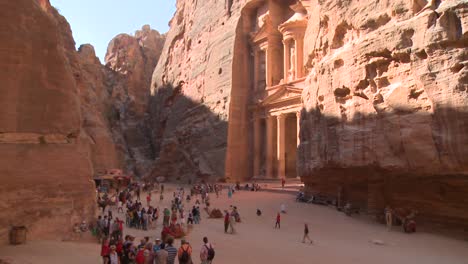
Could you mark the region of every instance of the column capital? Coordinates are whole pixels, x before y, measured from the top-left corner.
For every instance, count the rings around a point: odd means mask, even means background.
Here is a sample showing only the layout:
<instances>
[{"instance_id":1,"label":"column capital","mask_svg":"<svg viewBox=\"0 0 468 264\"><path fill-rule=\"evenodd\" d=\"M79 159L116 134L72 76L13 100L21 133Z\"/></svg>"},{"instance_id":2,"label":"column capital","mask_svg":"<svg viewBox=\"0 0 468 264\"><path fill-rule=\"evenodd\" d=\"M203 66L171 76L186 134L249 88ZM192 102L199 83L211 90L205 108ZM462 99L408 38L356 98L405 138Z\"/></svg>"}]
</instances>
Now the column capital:
<instances>
[{"instance_id":1,"label":"column capital","mask_svg":"<svg viewBox=\"0 0 468 264\"><path fill-rule=\"evenodd\" d=\"M280 114L276 116L278 120L281 120L286 118L286 114Z\"/></svg>"}]
</instances>

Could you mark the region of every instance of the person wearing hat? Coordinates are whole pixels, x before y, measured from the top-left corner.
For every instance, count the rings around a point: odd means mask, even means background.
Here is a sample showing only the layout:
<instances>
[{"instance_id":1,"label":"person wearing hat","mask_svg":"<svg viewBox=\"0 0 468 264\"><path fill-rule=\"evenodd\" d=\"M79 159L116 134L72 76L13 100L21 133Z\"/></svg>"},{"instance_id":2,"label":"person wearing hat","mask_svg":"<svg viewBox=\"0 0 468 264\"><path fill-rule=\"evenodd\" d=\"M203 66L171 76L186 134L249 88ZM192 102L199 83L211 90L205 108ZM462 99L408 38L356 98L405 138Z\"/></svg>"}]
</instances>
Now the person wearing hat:
<instances>
[{"instance_id":1,"label":"person wearing hat","mask_svg":"<svg viewBox=\"0 0 468 264\"><path fill-rule=\"evenodd\" d=\"M168 253L165 248L165 244L163 242L160 246L159 250L155 253L155 264L167 264L168 258ZM160 240L159 242L161 242Z\"/></svg>"},{"instance_id":2,"label":"person wearing hat","mask_svg":"<svg viewBox=\"0 0 468 264\"><path fill-rule=\"evenodd\" d=\"M155 242L153 246L153 253L155 253L161 249L161 240L162 239L158 238L154 240L156 241Z\"/></svg>"},{"instance_id":3,"label":"person wearing hat","mask_svg":"<svg viewBox=\"0 0 468 264\"><path fill-rule=\"evenodd\" d=\"M110 247L109 260L109 264L120 264L120 259L118 253L116 251L116 247L115 245L111 245Z\"/></svg>"}]
</instances>

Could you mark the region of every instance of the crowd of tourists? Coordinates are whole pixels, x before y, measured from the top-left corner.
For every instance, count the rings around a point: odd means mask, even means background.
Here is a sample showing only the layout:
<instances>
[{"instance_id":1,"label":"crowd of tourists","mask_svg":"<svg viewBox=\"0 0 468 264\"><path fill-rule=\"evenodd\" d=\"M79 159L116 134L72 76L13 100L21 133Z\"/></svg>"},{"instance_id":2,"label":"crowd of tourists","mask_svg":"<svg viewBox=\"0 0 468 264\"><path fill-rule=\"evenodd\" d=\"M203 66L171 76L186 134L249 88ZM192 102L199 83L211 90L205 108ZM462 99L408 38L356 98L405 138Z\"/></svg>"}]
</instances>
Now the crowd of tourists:
<instances>
[{"instance_id":1,"label":"crowd of tourists","mask_svg":"<svg viewBox=\"0 0 468 264\"><path fill-rule=\"evenodd\" d=\"M151 242L148 236L141 240L139 244L135 242L135 237L127 234L123 240L113 241L106 238L102 241L101 254L104 264L174 264L177 258L179 264L192 264L195 257L192 247L188 241L182 240L179 248L176 248L173 237L169 237L162 242L159 238ZM200 252L198 256L202 264L211 264L215 256L214 246L208 242L208 238L204 237Z\"/></svg>"},{"instance_id":2,"label":"crowd of tourists","mask_svg":"<svg viewBox=\"0 0 468 264\"><path fill-rule=\"evenodd\" d=\"M106 194L98 197L98 203L102 209L102 214L98 218L96 225L96 234L102 243L101 250L101 255L105 264L123 263L152 264L172 264L176 258L181 263L192 263L192 250L191 245L183 239L178 250L173 245L175 238L181 238L185 236L188 227L201 222L200 201L198 196L209 211L209 193L215 192L217 197L222 189L220 185L203 184L205 185L194 185L185 199L189 203L193 198L197 200L192 208L185 210L184 202L185 188L177 188L173 195L170 208L166 207L161 211L159 207L151 206L152 196L150 189L146 197L146 207L141 201L141 187L133 185L121 191L117 190L115 195L110 197ZM146 231L156 228L160 214L162 214L162 226L161 237L151 242L147 236L138 245L134 243L135 237L127 235L123 238L124 228L140 229ZM210 264L214 257L214 249L206 237L199 256L202 263ZM125 222L117 217L113 217L112 209L125 214ZM161 202L164 198L164 184L159 186Z\"/></svg>"}]
</instances>

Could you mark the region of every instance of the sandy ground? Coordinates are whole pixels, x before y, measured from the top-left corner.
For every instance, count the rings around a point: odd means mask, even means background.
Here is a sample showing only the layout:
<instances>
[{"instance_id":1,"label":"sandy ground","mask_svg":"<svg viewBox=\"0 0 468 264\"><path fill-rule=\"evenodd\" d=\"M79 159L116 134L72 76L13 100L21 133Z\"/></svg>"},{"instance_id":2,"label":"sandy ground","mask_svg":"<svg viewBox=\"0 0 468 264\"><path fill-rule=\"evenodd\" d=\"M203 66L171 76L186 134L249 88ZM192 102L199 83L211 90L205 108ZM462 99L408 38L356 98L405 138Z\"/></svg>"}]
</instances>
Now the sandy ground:
<instances>
[{"instance_id":1,"label":"sandy ground","mask_svg":"<svg viewBox=\"0 0 468 264\"><path fill-rule=\"evenodd\" d=\"M236 225L237 235L224 234L222 219L207 219L206 213L202 211L202 223L195 226L187 238L194 250L194 263L200 263L198 255L201 248L203 236L207 236L214 245L216 252L214 263L229 264L257 264L261 263L296 264L314 263L319 264L349 263L412 264L416 263L435 264L468 264L468 242L425 233L403 234L398 226L392 232L387 232L384 226L359 217L348 217L332 208L313 204L296 203L292 194L273 192L236 192L232 199L228 199L226 191L219 198L211 197L212 208L228 209L230 204L238 207L243 222ZM0 259L8 260L12 263L32 263L37 264L48 263L101 263L99 256L99 245L90 243L36 241L20 246L0 247ZM161 222L155 230L143 231L126 228L125 233L134 234L138 239L148 235L153 239L160 236ZM274 229L275 218L281 203L285 203L288 213L282 215L281 230ZM313 245L301 243L304 222L309 223L310 235L314 241ZM169 195L167 191L164 203L159 205L159 200L151 203L163 207L169 203ZM370 240L382 240L386 245L374 245ZM255 214L258 207L263 211L263 215L259 217ZM153 199L159 198L159 195L153 195ZM176 247L181 244L177 240ZM196 201L192 200L191 205Z\"/></svg>"}]
</instances>

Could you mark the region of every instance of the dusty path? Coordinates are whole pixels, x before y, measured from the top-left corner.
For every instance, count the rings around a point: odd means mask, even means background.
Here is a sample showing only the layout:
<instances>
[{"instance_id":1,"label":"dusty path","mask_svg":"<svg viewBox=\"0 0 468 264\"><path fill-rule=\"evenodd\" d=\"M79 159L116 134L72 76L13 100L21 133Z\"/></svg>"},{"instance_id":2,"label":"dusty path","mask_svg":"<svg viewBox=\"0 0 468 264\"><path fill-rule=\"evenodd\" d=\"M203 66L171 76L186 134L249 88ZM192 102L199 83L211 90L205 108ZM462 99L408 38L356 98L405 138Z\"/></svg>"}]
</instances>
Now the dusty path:
<instances>
[{"instance_id":1,"label":"dusty path","mask_svg":"<svg viewBox=\"0 0 468 264\"><path fill-rule=\"evenodd\" d=\"M296 264L314 263L319 264L349 263L410 264L418 263L433 264L468 264L468 242L424 233L407 235L398 230L387 232L384 226L359 219L348 217L332 208L321 206L294 202L294 197L290 194L263 192L241 192L234 194L233 199L228 199L225 191L220 198L211 197L212 208L228 209L230 204L238 207L243 222L236 225L237 235L224 234L222 219L206 219L206 212L202 212L202 223L195 226L187 238L194 248L194 263L200 263L198 256L203 236L207 236L215 244L216 256L214 263L229 264L257 264L261 263ZM0 248L0 258L6 256L19 261L13 263L99 263L99 245L93 244L46 242L32 242L25 246ZM144 231L128 229L125 231L138 237L149 236L153 239L160 236L160 222L156 230ZM280 230L274 230L275 215L283 202L287 205L288 214L282 216L282 225ZM316 242L313 246L301 243L304 222L308 222L312 239ZM374 245L369 241L375 239L385 241L385 246ZM160 207L163 207L169 203L169 189L164 202ZM159 196L154 194L152 199L158 199L151 204L159 205ZM261 217L256 216L257 207L264 212ZM191 205L195 204L193 199Z\"/></svg>"}]
</instances>

